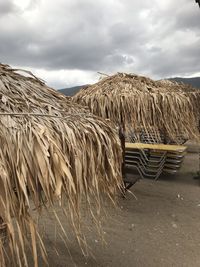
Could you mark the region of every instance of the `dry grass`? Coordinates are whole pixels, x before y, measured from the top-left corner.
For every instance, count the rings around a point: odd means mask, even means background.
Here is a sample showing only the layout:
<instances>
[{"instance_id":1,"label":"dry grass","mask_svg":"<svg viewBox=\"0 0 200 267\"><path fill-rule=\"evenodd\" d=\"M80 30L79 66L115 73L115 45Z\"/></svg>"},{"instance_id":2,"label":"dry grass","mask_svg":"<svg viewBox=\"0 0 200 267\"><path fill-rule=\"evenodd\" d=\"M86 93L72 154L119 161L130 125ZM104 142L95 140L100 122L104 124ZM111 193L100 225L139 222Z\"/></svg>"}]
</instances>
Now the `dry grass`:
<instances>
[{"instance_id":1,"label":"dry grass","mask_svg":"<svg viewBox=\"0 0 200 267\"><path fill-rule=\"evenodd\" d=\"M189 86L169 81L154 81L148 78L130 74L118 73L115 75L104 78L97 83L81 90L73 98L74 103L78 103L83 105L89 107L90 111L95 114L104 118L108 118L116 124L121 125L125 124L126 131L130 128L136 131L139 129L143 129L147 134L152 128L156 135L163 133L173 141L178 142L178 137L181 133L188 138L199 140L198 122L200 117L200 91L196 90Z\"/></svg>"},{"instance_id":2,"label":"dry grass","mask_svg":"<svg viewBox=\"0 0 200 267\"><path fill-rule=\"evenodd\" d=\"M94 222L98 225L97 217L101 211L102 199L105 194L114 203L116 199L116 195L122 184L121 169L122 160L120 142L114 126L106 121L88 113L85 109L71 103L63 96L44 85L44 83L35 78L25 77L17 73L8 66L0 65L0 92L1 96L0 131L0 204L1 216L7 225L8 239L8 250L11 255L10 260L14 266L28 266L26 246L30 247L27 236L30 232L32 242L31 248L34 258L34 266L37 266L38 244L44 259L46 258L45 247L40 237L37 224L34 220L31 210L31 204L38 214L43 207L53 206L57 200L63 208L67 217L72 221L73 229L81 246L85 241L82 235L81 223L81 202L85 201L89 213ZM5 253L3 244L0 240L0 266L5 266ZM59 219L55 213L56 219Z\"/></svg>"}]
</instances>

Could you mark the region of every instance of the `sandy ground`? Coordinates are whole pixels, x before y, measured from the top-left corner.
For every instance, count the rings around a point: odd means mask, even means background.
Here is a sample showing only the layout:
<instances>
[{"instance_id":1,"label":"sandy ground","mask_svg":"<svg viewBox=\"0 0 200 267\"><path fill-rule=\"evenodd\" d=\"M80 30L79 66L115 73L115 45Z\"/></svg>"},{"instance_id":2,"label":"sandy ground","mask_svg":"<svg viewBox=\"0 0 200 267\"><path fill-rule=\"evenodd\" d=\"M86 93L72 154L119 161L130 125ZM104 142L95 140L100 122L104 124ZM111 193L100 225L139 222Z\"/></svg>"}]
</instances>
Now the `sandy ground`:
<instances>
[{"instance_id":1,"label":"sandy ground","mask_svg":"<svg viewBox=\"0 0 200 267\"><path fill-rule=\"evenodd\" d=\"M128 194L126 199L120 198L120 208L116 209L112 208L108 209L109 217L104 224L103 229L107 244L103 246L94 231L87 233L87 239L93 253L93 256L84 257L81 253L80 249L75 239L71 234L69 229L68 251L61 239L57 237L55 242L53 222L46 217L42 221L48 237L45 237L45 243L47 247L51 267L78 266L126 267L133 266L138 267L175 266L200 267L200 186L198 180L192 179L198 168L198 153L189 153L186 157L183 165L180 171L176 176L164 175L157 181L147 180L141 180L130 190L137 197L137 201L132 194ZM41 261L39 266L45 266ZM56 244L57 252L53 249Z\"/></svg>"},{"instance_id":2,"label":"sandy ground","mask_svg":"<svg viewBox=\"0 0 200 267\"><path fill-rule=\"evenodd\" d=\"M120 197L119 202L119 208L106 204L108 216L101 218L103 227L103 235L106 243L102 243L99 236L95 230L93 224L89 218L85 216L84 220L88 228L84 230L87 237L87 244L89 245L91 252L88 257L84 257L68 223L59 208L56 208L68 236L68 240L64 242L63 237L59 236L59 227L55 228L55 219L50 218L53 211L49 211L49 215L44 215L39 218L39 223L48 255L50 267L57 267L74 266L81 267L85 266L92 267L161 267L200 267L200 180L195 180L194 177L199 168L198 149L196 145L189 143L189 151L178 174L174 175L163 175L156 181L143 179L136 183L127 194L125 198ZM40 257L39 259L39 267L46 266ZM29 260L30 266L34 266L30 255Z\"/></svg>"}]
</instances>

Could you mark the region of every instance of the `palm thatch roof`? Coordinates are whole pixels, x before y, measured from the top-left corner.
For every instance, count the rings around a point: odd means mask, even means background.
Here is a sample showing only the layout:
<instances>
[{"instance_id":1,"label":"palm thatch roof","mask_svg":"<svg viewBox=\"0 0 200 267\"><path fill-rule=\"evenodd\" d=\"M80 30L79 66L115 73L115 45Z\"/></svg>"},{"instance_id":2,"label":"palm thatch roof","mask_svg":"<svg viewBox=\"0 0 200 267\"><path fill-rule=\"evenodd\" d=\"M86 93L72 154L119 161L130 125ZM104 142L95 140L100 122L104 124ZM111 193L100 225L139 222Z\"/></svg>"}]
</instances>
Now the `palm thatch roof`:
<instances>
[{"instance_id":1,"label":"palm thatch roof","mask_svg":"<svg viewBox=\"0 0 200 267\"><path fill-rule=\"evenodd\" d=\"M87 112L82 106L76 105L70 101L70 97L67 97L55 90L46 86L44 82L36 77L31 72L23 70L10 68L10 65L0 64L0 96L1 102L0 111L5 112L10 112L37 113L48 114L52 115L61 116L67 112L76 113Z\"/></svg>"},{"instance_id":2,"label":"palm thatch roof","mask_svg":"<svg viewBox=\"0 0 200 267\"><path fill-rule=\"evenodd\" d=\"M191 138L199 138L199 134L197 125L197 121L199 118L200 108L199 104L200 98L200 92L194 89L190 86L169 81L154 81L149 78L132 74L118 73L114 75L104 78L97 83L83 89L72 98L74 102L87 106L90 110L93 113L104 118L108 118L118 125L125 125L126 130L130 127L135 130L142 127L148 134L148 131L154 129L155 133L161 131L175 141L180 134L184 134Z\"/></svg>"},{"instance_id":3,"label":"palm thatch roof","mask_svg":"<svg viewBox=\"0 0 200 267\"><path fill-rule=\"evenodd\" d=\"M88 207L88 211L93 219L101 212L102 195L106 196L114 203L116 195L122 184L121 171L121 164L122 160L120 143L113 124L88 113L88 111L78 105L73 104L59 93L49 88L41 81L34 77L25 77L8 66L0 65L0 96L1 102L0 113L0 215L7 226L8 238L8 249L12 255L11 262L14 266L28 266L26 253L27 237L27 230L31 233L32 249L35 263L37 267L37 241L45 259L46 254L44 245L38 232L38 226L34 220L31 210L32 205L37 212L44 206L53 206L57 199L71 221L79 242L81 243L81 200L85 202ZM0 266L6 266L4 246L0 238ZM13 231L15 223L17 231Z\"/></svg>"}]
</instances>

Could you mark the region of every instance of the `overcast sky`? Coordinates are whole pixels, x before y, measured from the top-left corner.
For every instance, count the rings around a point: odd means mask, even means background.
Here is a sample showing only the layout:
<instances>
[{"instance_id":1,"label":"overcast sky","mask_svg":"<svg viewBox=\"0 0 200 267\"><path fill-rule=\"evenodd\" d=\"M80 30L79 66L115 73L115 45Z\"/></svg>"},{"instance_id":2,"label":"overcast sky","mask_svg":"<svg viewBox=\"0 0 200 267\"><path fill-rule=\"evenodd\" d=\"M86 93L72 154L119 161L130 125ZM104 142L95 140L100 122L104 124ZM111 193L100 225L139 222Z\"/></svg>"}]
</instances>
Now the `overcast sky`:
<instances>
[{"instance_id":1,"label":"overcast sky","mask_svg":"<svg viewBox=\"0 0 200 267\"><path fill-rule=\"evenodd\" d=\"M32 70L38 76L46 80L47 84L55 88L69 87L75 85L96 82L99 76L96 72L101 72L110 74L119 71L143 74L155 78L174 76L191 76L200 75L200 10L194 0L95 0L0 0L0 62Z\"/></svg>"}]
</instances>

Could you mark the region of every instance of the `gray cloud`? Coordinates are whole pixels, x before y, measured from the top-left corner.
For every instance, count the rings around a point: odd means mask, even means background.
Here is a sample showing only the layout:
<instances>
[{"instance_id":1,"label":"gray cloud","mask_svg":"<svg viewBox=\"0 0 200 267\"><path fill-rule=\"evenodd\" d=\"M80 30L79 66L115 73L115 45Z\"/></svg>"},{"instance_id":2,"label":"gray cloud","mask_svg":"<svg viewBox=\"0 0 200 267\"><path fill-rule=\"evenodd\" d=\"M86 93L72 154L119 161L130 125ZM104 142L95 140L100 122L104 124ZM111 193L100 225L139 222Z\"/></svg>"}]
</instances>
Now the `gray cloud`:
<instances>
[{"instance_id":1,"label":"gray cloud","mask_svg":"<svg viewBox=\"0 0 200 267\"><path fill-rule=\"evenodd\" d=\"M17 1L0 0L0 61L6 63L39 69L54 70L75 70L112 72L119 71L138 72L159 77L174 75L188 75L200 71L200 26L200 11L194 1L183 0L177 1L168 0L138 1L129 0L125 1L115 0L76 0L70 1L58 0L50 3L46 0L29 1L29 5L23 6L23 2Z\"/></svg>"},{"instance_id":2,"label":"gray cloud","mask_svg":"<svg viewBox=\"0 0 200 267\"><path fill-rule=\"evenodd\" d=\"M9 0L5 1L4 0L0 0L0 16L3 16L16 11L15 5Z\"/></svg>"}]
</instances>

